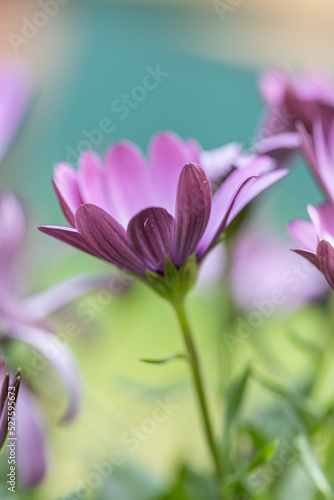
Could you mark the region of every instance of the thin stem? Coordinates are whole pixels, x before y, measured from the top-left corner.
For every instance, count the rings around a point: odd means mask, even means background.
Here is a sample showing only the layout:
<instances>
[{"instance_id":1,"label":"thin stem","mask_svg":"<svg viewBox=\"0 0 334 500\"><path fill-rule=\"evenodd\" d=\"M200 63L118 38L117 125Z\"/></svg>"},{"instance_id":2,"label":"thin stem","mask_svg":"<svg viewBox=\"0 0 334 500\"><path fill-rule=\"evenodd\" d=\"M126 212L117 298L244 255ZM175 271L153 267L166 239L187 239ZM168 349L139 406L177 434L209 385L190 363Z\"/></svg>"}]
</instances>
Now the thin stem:
<instances>
[{"instance_id":1,"label":"thin stem","mask_svg":"<svg viewBox=\"0 0 334 500\"><path fill-rule=\"evenodd\" d=\"M216 475L219 487L219 491L223 473L219 452L216 443L209 414L200 367L199 361L195 345L192 336L183 301L181 301L177 304L173 304L180 324L184 340L193 374L194 382L202 417L204 430L205 432L208 445L210 451L214 462Z\"/></svg>"}]
</instances>

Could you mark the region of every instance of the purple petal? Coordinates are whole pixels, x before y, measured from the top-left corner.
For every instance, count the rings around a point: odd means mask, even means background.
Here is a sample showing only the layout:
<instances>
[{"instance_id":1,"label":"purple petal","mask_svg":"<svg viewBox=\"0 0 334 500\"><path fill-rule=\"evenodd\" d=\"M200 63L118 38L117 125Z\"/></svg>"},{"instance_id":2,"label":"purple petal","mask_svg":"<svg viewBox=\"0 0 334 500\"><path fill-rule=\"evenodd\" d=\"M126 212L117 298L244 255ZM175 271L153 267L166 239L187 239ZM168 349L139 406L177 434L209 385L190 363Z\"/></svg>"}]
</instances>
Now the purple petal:
<instances>
[{"instance_id":1,"label":"purple petal","mask_svg":"<svg viewBox=\"0 0 334 500\"><path fill-rule=\"evenodd\" d=\"M108 198L110 198L112 205L108 211L114 217L123 225L126 226L129 220L137 213L152 204L152 197L153 189L150 188L148 167L141 152L137 146L129 142L124 141L116 144L109 149L106 155L105 161L106 165L106 185Z\"/></svg>"},{"instance_id":2,"label":"purple petal","mask_svg":"<svg viewBox=\"0 0 334 500\"><path fill-rule=\"evenodd\" d=\"M334 211L334 207L332 203L327 202L327 203L322 204L315 208L311 205L308 205L307 210L316 231L318 237L318 241L325 239L325 240L329 241L334 244L334 229L333 225Z\"/></svg>"},{"instance_id":3,"label":"purple petal","mask_svg":"<svg viewBox=\"0 0 334 500\"><path fill-rule=\"evenodd\" d=\"M129 223L127 231L128 238L136 253L147 263L147 267L155 271L159 271L163 272L165 268L165 262L168 255L173 260L174 219L164 208L147 208L135 216Z\"/></svg>"},{"instance_id":4,"label":"purple petal","mask_svg":"<svg viewBox=\"0 0 334 500\"><path fill-rule=\"evenodd\" d=\"M212 211L209 223L199 244L199 257L202 257L211 246L220 234L240 211L254 198L261 192L287 174L288 170L282 169L271 173L272 161L269 157L257 157L247 166L231 173L215 194L213 198Z\"/></svg>"},{"instance_id":5,"label":"purple petal","mask_svg":"<svg viewBox=\"0 0 334 500\"><path fill-rule=\"evenodd\" d=\"M69 165L65 163L61 163L55 166L53 183L57 197L65 216L68 220L74 227L74 215L79 206L83 203L79 189L77 172Z\"/></svg>"},{"instance_id":6,"label":"purple petal","mask_svg":"<svg viewBox=\"0 0 334 500\"><path fill-rule=\"evenodd\" d=\"M31 346L43 355L57 372L69 396L69 403L67 411L63 419L65 421L70 421L78 414L81 389L81 384L79 372L76 360L66 346L52 333L43 329L14 322L6 328L6 333L10 338L18 340Z\"/></svg>"},{"instance_id":7,"label":"purple petal","mask_svg":"<svg viewBox=\"0 0 334 500\"><path fill-rule=\"evenodd\" d=\"M18 437L17 456L20 479L26 488L30 488L40 483L46 475L48 466L48 460L45 442L45 434L44 423L41 411L35 398L25 386L21 383L20 392L16 405L17 411L17 419Z\"/></svg>"},{"instance_id":8,"label":"purple petal","mask_svg":"<svg viewBox=\"0 0 334 500\"><path fill-rule=\"evenodd\" d=\"M28 310L34 321L43 320L66 305L80 297L95 290L102 289L114 290L118 293L126 287L127 282L124 276L121 281L118 277L110 274L109 276L104 272L96 272L88 273L73 277L51 287L41 293L29 297L22 301L22 305L23 309Z\"/></svg>"},{"instance_id":9,"label":"purple petal","mask_svg":"<svg viewBox=\"0 0 334 500\"><path fill-rule=\"evenodd\" d=\"M226 176L230 172L231 168L237 165L239 158L241 154L241 146L237 143L231 143L218 148L208 151L203 151L201 155L200 161L200 165L202 166L210 180L218 180Z\"/></svg>"},{"instance_id":10,"label":"purple petal","mask_svg":"<svg viewBox=\"0 0 334 500\"><path fill-rule=\"evenodd\" d=\"M65 243L89 254L101 258L100 254L95 253L86 243L82 237L76 229L58 226L42 226L38 228L41 232L46 234Z\"/></svg>"},{"instance_id":11,"label":"purple petal","mask_svg":"<svg viewBox=\"0 0 334 500\"><path fill-rule=\"evenodd\" d=\"M191 163L185 165L181 172L178 184L176 205L175 242L174 246L175 250L175 263L179 266L194 252L198 243L204 232L209 220L211 209L211 203L212 197L210 184L203 170L196 164Z\"/></svg>"},{"instance_id":12,"label":"purple petal","mask_svg":"<svg viewBox=\"0 0 334 500\"><path fill-rule=\"evenodd\" d=\"M4 280L6 274L10 272L15 259L20 251L25 235L26 224L24 212L18 201L13 194L2 189L0 189L0 261L1 279Z\"/></svg>"},{"instance_id":13,"label":"purple petal","mask_svg":"<svg viewBox=\"0 0 334 500\"><path fill-rule=\"evenodd\" d=\"M302 220L296 220L289 223L287 227L289 233L293 240L304 249L311 251L314 251L319 241L314 225L310 222Z\"/></svg>"},{"instance_id":14,"label":"purple petal","mask_svg":"<svg viewBox=\"0 0 334 500\"><path fill-rule=\"evenodd\" d=\"M323 240L319 242L316 251L319 263L320 268L324 275L331 288L334 290L334 250L332 246L328 241Z\"/></svg>"},{"instance_id":15,"label":"purple petal","mask_svg":"<svg viewBox=\"0 0 334 500\"><path fill-rule=\"evenodd\" d=\"M13 63L2 63L0 66L0 162L4 156L10 143L20 124L28 103L31 92L32 85L30 76L27 70L22 64Z\"/></svg>"},{"instance_id":16,"label":"purple petal","mask_svg":"<svg viewBox=\"0 0 334 500\"><path fill-rule=\"evenodd\" d=\"M88 203L95 204L108 211L111 207L110 196L108 201L107 193L105 177L101 158L93 151L87 151L81 155L79 162L78 181L81 198L84 203Z\"/></svg>"},{"instance_id":17,"label":"purple petal","mask_svg":"<svg viewBox=\"0 0 334 500\"><path fill-rule=\"evenodd\" d=\"M287 78L284 72L275 70L269 70L262 75L259 81L259 87L262 97L266 102L266 103L272 107L280 107L283 101L285 92L288 84Z\"/></svg>"},{"instance_id":18,"label":"purple petal","mask_svg":"<svg viewBox=\"0 0 334 500\"><path fill-rule=\"evenodd\" d=\"M109 261L122 269L132 271L141 275L145 275L145 266L132 249L128 241L125 229L109 214L102 209L94 205L87 204L80 207L76 214L76 225L81 236L94 253Z\"/></svg>"},{"instance_id":19,"label":"purple petal","mask_svg":"<svg viewBox=\"0 0 334 500\"><path fill-rule=\"evenodd\" d=\"M292 251L308 260L308 261L320 270L321 270L320 267L319 261L317 255L313 252L308 251L306 250L296 249L292 249Z\"/></svg>"},{"instance_id":20,"label":"purple petal","mask_svg":"<svg viewBox=\"0 0 334 500\"><path fill-rule=\"evenodd\" d=\"M299 148L301 144L301 140L300 135L296 132L286 132L282 133L275 134L256 143L255 142L254 148L256 155L267 155L277 161L276 168L281 167L286 160L289 159L291 153L295 152Z\"/></svg>"},{"instance_id":21,"label":"purple petal","mask_svg":"<svg viewBox=\"0 0 334 500\"><path fill-rule=\"evenodd\" d=\"M155 204L159 206L163 206L170 214L174 215L177 189L179 177L182 169L185 164L193 160L192 156L198 156L198 152L195 151L193 147L189 147L175 134L171 132L166 132L155 135L152 140L149 147L149 161L151 169L152 179L152 183L154 187L155 195Z\"/></svg>"}]
</instances>

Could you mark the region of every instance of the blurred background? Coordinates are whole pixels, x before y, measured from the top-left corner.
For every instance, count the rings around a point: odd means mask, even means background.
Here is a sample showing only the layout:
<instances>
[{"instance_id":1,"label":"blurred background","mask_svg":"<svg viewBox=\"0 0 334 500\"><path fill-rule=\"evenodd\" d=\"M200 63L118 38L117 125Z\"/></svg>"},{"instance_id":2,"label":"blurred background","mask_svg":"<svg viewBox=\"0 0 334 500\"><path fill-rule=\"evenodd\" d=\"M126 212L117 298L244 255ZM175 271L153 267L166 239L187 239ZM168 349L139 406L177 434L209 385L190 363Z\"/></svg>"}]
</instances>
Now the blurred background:
<instances>
[{"instance_id":1,"label":"blurred background","mask_svg":"<svg viewBox=\"0 0 334 500\"><path fill-rule=\"evenodd\" d=\"M30 108L15 142L1 166L0 183L12 188L28 210L30 228L25 256L30 261L31 291L38 291L67 277L91 269L107 267L36 232L35 226L45 224L60 224L64 221L50 184L54 165L64 159L75 165L80 152L91 147L102 155L110 144L122 138L132 140L145 150L152 135L158 130L173 130L183 138L195 137L206 150L231 141L238 141L250 148L263 107L257 90L257 77L268 67L291 67L297 70L313 68L334 74L334 5L332 0L284 0L269 3L263 0L117 2L92 0L42 1L12 0L0 6L0 59L17 57L28 65L34 81L34 93ZM84 403L79 419L69 427L57 427L54 421L48 431L50 444L50 467L46 482L21 498L51 499L66 498L84 483L94 467L113 451L121 450L126 458L126 465L117 469L101 488L92 486L88 498L143 499L154 498L175 475L180 465L191 460L194 467L209 469L205 445L202 441L189 385L187 367L177 363L163 367L152 367L136 362L141 357L164 357L181 348L176 324L168 307L143 286L138 284L106 304L99 295L94 305L86 305L92 314L80 315L80 303L63 311L63 316L54 323L60 334L67 321L75 319L81 335L68 341L80 360L84 380ZM226 327L230 311L223 285L193 295L191 307L208 380L213 386L220 384L215 373L220 371L225 385L250 359L262 364L260 345L275 352L277 341L286 354L275 368L291 376L297 373L307 377L308 359L277 331L284 327L285 319L269 319L269 326L259 328L257 338L266 340L245 342L233 356L227 346L217 353L215 341ZM321 195L302 162L298 161L290 175L259 200L258 211L265 206L277 227L283 230L286 223L293 218L306 216L306 203L319 203ZM139 426L167 396L174 406L166 421L144 435L135 451L121 439L134 426ZM313 308L295 314L291 319L299 330L313 338L321 320L321 313ZM147 74L153 75L158 86L143 93L138 90ZM132 92L138 92L138 101L121 105L121 99ZM248 412L263 393L254 389L256 396L250 398ZM274 367L273 361L265 357L264 369ZM52 4L52 15L40 16ZM1 499L7 498L5 487Z\"/></svg>"}]
</instances>

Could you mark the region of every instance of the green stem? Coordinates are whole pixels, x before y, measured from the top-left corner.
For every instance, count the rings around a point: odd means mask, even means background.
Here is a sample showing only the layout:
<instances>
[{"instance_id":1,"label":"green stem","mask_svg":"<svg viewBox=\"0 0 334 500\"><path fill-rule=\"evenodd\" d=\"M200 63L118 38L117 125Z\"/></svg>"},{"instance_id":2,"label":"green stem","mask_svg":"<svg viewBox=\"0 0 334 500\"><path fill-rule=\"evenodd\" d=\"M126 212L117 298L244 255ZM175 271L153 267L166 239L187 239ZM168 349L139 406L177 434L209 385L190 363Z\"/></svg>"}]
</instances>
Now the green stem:
<instances>
[{"instance_id":1,"label":"green stem","mask_svg":"<svg viewBox=\"0 0 334 500\"><path fill-rule=\"evenodd\" d=\"M202 417L204 429L209 449L213 458L218 485L220 491L220 484L222 480L223 472L219 452L216 443L209 414L200 367L198 356L187 317L184 302L182 301L176 304L172 304L177 315L181 328L190 363L192 369L194 382Z\"/></svg>"}]
</instances>

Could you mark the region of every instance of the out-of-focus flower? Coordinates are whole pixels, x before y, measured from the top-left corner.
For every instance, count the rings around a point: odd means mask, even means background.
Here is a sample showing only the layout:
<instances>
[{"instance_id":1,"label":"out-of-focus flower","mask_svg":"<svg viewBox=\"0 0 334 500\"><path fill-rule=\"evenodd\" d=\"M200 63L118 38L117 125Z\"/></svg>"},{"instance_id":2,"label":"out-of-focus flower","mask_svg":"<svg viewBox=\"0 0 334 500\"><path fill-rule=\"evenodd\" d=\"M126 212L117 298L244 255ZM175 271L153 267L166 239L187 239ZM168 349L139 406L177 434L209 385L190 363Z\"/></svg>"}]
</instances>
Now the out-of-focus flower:
<instances>
[{"instance_id":1,"label":"out-of-focus flower","mask_svg":"<svg viewBox=\"0 0 334 500\"><path fill-rule=\"evenodd\" d=\"M20 124L28 103L32 88L30 75L27 70L23 65L13 61L0 61L0 162L6 152L9 145Z\"/></svg>"},{"instance_id":2,"label":"out-of-focus flower","mask_svg":"<svg viewBox=\"0 0 334 500\"><path fill-rule=\"evenodd\" d=\"M18 371L12 381L10 383L10 374L6 370L5 361L0 359L0 451L6 440L6 438L8 431L8 426L9 418L13 419L13 415L15 411L15 407L19 389L20 383L20 371Z\"/></svg>"},{"instance_id":3,"label":"out-of-focus flower","mask_svg":"<svg viewBox=\"0 0 334 500\"><path fill-rule=\"evenodd\" d=\"M63 211L73 228L46 226L39 228L44 232L90 254L107 261L124 270L146 277L146 271L164 275L167 256L177 270L195 253L197 264L211 250L228 225L244 206L261 192L286 174L285 170L272 172L272 160L265 157L255 158L244 168L234 170L219 187L212 198L210 183L206 174L196 163L190 163L195 155L189 150L189 145L173 133L163 133L155 136L150 144L148 163L138 148L130 142L121 142L109 148L104 162L93 152L84 153L80 160L78 172L67 164L60 164L56 166L53 184Z\"/></svg>"},{"instance_id":4,"label":"out-of-focus flower","mask_svg":"<svg viewBox=\"0 0 334 500\"><path fill-rule=\"evenodd\" d=\"M333 203L330 202L320 205L316 208L310 205L308 207L308 212L312 222L308 222L303 220L296 220L290 223L288 227L290 234L299 246L303 247L300 249L294 249L294 252L304 257L321 271L324 275L331 288L334 289L334 208Z\"/></svg>"},{"instance_id":5,"label":"out-of-focus flower","mask_svg":"<svg viewBox=\"0 0 334 500\"><path fill-rule=\"evenodd\" d=\"M291 153L297 150L300 146L300 138L297 132L297 126L301 124L311 134L315 120L321 122L326 134L328 132L334 116L334 85L325 75L310 73L298 77L285 71L272 70L266 72L259 81L260 92L266 104L265 114L261 121L254 147L255 154L266 154L277 160L280 165L290 158Z\"/></svg>"},{"instance_id":6,"label":"out-of-focus flower","mask_svg":"<svg viewBox=\"0 0 334 500\"><path fill-rule=\"evenodd\" d=\"M19 256L25 233L25 218L23 210L16 198L10 192L0 189L0 331L2 336L6 341L14 340L22 342L31 347L42 355L57 372L69 396L68 408L64 417L64 421L71 421L76 415L79 407L80 395L80 377L75 358L62 342L57 339L47 321L48 317L72 300L92 290L105 287L111 288L115 280L115 286L117 278L92 274L75 277L41 293L30 297L22 297L20 289L24 280L24 272L20 265ZM23 382L17 407L17 418L20 431L18 438L18 466L20 470L22 482L30 488L43 478L47 470L47 465L43 427L40 423L42 416L34 397Z\"/></svg>"},{"instance_id":7,"label":"out-of-focus flower","mask_svg":"<svg viewBox=\"0 0 334 500\"><path fill-rule=\"evenodd\" d=\"M231 259L229 270L229 275L232 295L235 302L239 307L249 311L256 311L266 316L284 311L288 312L298 308L321 297L327 288L325 280L314 268L307 263L301 265L300 259L289 250L291 245L288 239L272 228L266 229L263 224L256 223L242 229L237 236L230 253Z\"/></svg>"},{"instance_id":8,"label":"out-of-focus flower","mask_svg":"<svg viewBox=\"0 0 334 500\"><path fill-rule=\"evenodd\" d=\"M307 162L314 177L325 194L334 204L334 119L326 133L325 132L323 123L319 120L314 122L311 136L303 125L300 125L299 130L302 141L302 151Z\"/></svg>"},{"instance_id":9,"label":"out-of-focus flower","mask_svg":"<svg viewBox=\"0 0 334 500\"><path fill-rule=\"evenodd\" d=\"M334 114L334 87L332 82L326 76L314 73L309 73L298 77L283 71L278 71L272 70L265 73L260 80L259 85L261 94L267 106L267 115L264 123L270 128L272 136L279 133L295 131L297 122L302 122L307 131L311 132L315 120L320 120L327 131L331 124Z\"/></svg>"}]
</instances>

